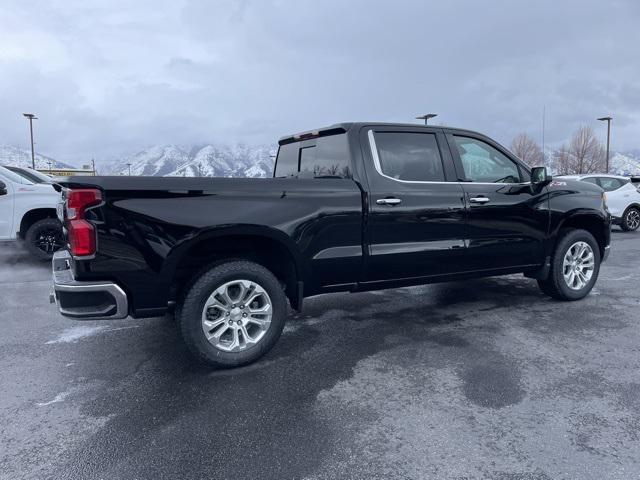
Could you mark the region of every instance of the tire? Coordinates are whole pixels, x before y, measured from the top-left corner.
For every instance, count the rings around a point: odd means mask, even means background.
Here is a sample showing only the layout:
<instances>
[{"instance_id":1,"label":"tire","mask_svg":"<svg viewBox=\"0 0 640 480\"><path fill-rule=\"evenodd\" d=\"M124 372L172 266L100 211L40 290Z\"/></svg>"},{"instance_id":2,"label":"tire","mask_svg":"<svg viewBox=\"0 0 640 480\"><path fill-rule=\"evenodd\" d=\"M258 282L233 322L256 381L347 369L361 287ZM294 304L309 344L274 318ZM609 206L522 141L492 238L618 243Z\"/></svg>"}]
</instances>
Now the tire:
<instances>
[{"instance_id":1,"label":"tire","mask_svg":"<svg viewBox=\"0 0 640 480\"><path fill-rule=\"evenodd\" d=\"M625 231L633 231L637 230L640 226L640 210L636 207L629 207L624 212L620 226Z\"/></svg>"},{"instance_id":2,"label":"tire","mask_svg":"<svg viewBox=\"0 0 640 480\"><path fill-rule=\"evenodd\" d=\"M58 219L50 218L45 218L34 223L29 227L25 235L25 245L28 251L36 258L43 261L47 261L52 259L54 252L64 247L64 238L61 224Z\"/></svg>"},{"instance_id":3,"label":"tire","mask_svg":"<svg viewBox=\"0 0 640 480\"><path fill-rule=\"evenodd\" d=\"M229 261L212 267L200 275L188 289L180 305L176 310L176 316L180 332L190 352L199 359L215 367L228 368L238 367L253 362L268 352L279 339L285 324L287 313L287 300L279 281L270 271L258 264L247 261ZM251 313L260 310L267 311L266 304L270 304L270 322L267 322L268 313ZM255 300L245 306L242 300L248 300L255 295ZM225 292L226 298L219 292ZM205 327L205 314L207 323Z\"/></svg>"},{"instance_id":4,"label":"tire","mask_svg":"<svg viewBox=\"0 0 640 480\"><path fill-rule=\"evenodd\" d=\"M600 266L600 252L598 244L593 236L587 230L577 229L564 231L556 246L552 257L549 275L546 280L538 280L538 285L543 292L553 298L566 301L575 301L583 298L590 292L597 280ZM591 269L587 267L589 255L592 255ZM574 265L571 259L575 259L579 257ZM567 257L571 257L566 265L565 262ZM565 272L570 278L565 277ZM578 256L578 252L584 252ZM582 250L583 245L587 246ZM578 273L582 273L582 278ZM569 282L573 281L572 286Z\"/></svg>"}]
</instances>

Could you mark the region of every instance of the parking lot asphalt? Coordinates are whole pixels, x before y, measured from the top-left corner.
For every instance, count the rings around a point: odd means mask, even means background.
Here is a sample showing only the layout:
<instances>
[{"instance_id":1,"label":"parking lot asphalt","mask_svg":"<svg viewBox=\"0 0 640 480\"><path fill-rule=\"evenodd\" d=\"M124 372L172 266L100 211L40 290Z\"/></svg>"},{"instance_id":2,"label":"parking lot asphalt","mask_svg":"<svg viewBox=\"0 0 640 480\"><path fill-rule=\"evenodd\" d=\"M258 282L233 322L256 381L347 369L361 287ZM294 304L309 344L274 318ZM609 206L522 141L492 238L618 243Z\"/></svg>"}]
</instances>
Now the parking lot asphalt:
<instances>
[{"instance_id":1,"label":"parking lot asphalt","mask_svg":"<svg viewBox=\"0 0 640 480\"><path fill-rule=\"evenodd\" d=\"M611 259L604 265L593 293L581 302L564 303L549 299L538 290L535 281L516 276L367 293L326 295L307 300L302 314L292 316L279 343L265 358L250 366L233 370L213 371L189 358L170 318L78 323L61 317L48 301L51 271L14 245L0 244L1 380L0 479L162 479L166 478L257 479L491 478L506 479L628 479L640 476L640 233L614 232Z\"/></svg>"}]
</instances>

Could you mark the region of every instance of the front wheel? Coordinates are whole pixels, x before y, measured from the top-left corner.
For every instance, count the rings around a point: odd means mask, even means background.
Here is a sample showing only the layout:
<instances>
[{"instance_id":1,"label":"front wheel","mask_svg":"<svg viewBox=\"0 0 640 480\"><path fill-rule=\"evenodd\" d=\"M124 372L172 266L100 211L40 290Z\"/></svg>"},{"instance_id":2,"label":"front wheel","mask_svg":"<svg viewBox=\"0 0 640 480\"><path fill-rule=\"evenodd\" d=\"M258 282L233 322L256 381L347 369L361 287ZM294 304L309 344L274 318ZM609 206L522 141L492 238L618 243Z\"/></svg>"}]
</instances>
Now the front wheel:
<instances>
[{"instance_id":1,"label":"front wheel","mask_svg":"<svg viewBox=\"0 0 640 480\"><path fill-rule=\"evenodd\" d=\"M44 261L51 260L55 252L64 246L64 238L61 224L57 219L51 218L45 218L34 223L30 226L25 235L25 245L28 251L36 258Z\"/></svg>"},{"instance_id":2,"label":"front wheel","mask_svg":"<svg viewBox=\"0 0 640 480\"><path fill-rule=\"evenodd\" d=\"M582 299L591 291L598 277L600 265L600 254L599 247L593 235L585 230L567 230L557 244L552 257L551 266L548 278L543 280L538 280L538 284L544 293L556 299L569 301Z\"/></svg>"},{"instance_id":3,"label":"front wheel","mask_svg":"<svg viewBox=\"0 0 640 480\"><path fill-rule=\"evenodd\" d=\"M633 231L637 230L640 226L640 210L635 207L629 207L624 213L622 218L621 227L624 231Z\"/></svg>"},{"instance_id":4,"label":"front wheel","mask_svg":"<svg viewBox=\"0 0 640 480\"><path fill-rule=\"evenodd\" d=\"M285 323L287 311L285 294L277 279L269 270L258 264L247 261L234 261L215 266L198 277L186 294L177 314L181 333L188 348L197 357L215 367L236 367L253 362L270 350L279 338Z\"/></svg>"}]
</instances>

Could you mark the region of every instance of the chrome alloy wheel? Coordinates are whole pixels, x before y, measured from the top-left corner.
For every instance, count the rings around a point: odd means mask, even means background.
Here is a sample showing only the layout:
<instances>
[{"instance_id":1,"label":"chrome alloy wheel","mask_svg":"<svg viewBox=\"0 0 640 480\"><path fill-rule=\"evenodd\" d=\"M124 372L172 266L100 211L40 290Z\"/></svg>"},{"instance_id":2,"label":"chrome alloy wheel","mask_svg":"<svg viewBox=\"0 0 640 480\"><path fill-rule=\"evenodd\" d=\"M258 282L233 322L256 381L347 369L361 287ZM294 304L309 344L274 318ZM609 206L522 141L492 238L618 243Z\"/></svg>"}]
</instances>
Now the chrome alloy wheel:
<instances>
[{"instance_id":1,"label":"chrome alloy wheel","mask_svg":"<svg viewBox=\"0 0 640 480\"><path fill-rule=\"evenodd\" d=\"M640 228L640 213L638 210L634 209L630 209L627 214L625 219L628 227L630 230L634 230L638 229L639 226Z\"/></svg>"},{"instance_id":2,"label":"chrome alloy wheel","mask_svg":"<svg viewBox=\"0 0 640 480\"><path fill-rule=\"evenodd\" d=\"M243 351L259 343L269 328L271 321L273 308L271 299L265 290L257 283L247 280L235 280L226 283L217 288L209 297L205 303L202 314L202 327L208 341L215 347L226 352L236 352Z\"/></svg>"},{"instance_id":3,"label":"chrome alloy wheel","mask_svg":"<svg viewBox=\"0 0 640 480\"><path fill-rule=\"evenodd\" d=\"M578 241L569 247L564 257L563 264L563 273L564 279L568 287L574 290L581 290L588 284L594 272L595 260L594 253L590 245L583 241Z\"/></svg>"}]
</instances>

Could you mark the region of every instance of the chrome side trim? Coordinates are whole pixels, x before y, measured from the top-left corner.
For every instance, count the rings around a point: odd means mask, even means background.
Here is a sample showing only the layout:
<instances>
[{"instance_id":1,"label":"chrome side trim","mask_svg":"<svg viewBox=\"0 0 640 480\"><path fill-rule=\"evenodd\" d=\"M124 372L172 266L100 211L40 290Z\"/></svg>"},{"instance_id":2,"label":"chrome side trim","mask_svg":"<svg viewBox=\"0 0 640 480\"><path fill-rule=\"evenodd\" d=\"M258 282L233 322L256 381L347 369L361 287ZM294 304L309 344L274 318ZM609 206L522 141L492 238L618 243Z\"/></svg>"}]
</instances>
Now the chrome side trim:
<instances>
[{"instance_id":1,"label":"chrome side trim","mask_svg":"<svg viewBox=\"0 0 640 480\"><path fill-rule=\"evenodd\" d=\"M330 259L360 257L362 256L362 245L354 245L352 246L341 246L328 248L320 251L313 256L313 260Z\"/></svg>"},{"instance_id":2,"label":"chrome side trim","mask_svg":"<svg viewBox=\"0 0 640 480\"><path fill-rule=\"evenodd\" d=\"M372 255L381 255L396 254L413 253L431 251L442 251L458 249L462 249L467 246L465 240L436 240L434 241L398 243L378 244L372 244L370 248Z\"/></svg>"}]
</instances>

